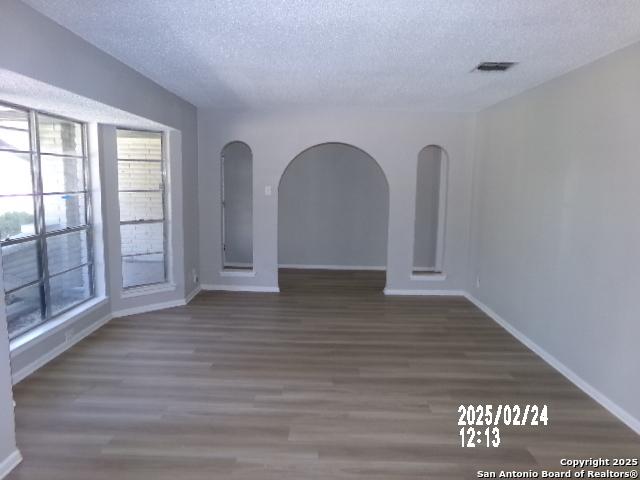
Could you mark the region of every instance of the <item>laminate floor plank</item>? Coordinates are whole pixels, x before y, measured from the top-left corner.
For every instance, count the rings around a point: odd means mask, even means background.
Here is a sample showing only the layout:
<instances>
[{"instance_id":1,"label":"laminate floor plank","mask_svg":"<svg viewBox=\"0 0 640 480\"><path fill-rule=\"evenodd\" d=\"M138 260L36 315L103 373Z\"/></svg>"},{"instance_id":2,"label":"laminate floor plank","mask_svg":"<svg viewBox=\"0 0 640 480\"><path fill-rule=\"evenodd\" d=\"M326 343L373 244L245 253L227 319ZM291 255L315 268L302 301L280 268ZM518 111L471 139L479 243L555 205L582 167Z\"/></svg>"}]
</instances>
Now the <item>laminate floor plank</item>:
<instances>
[{"instance_id":1,"label":"laminate floor plank","mask_svg":"<svg viewBox=\"0 0 640 480\"><path fill-rule=\"evenodd\" d=\"M623 457L640 456L639 437L466 300L459 297L384 297L384 273L374 272L281 270L281 294L202 292L188 306L115 319L15 387L17 434L24 461L9 475L8 480L199 480L203 479L256 480L408 480L477 478L477 470L523 470L560 469L560 458ZM497 448L461 448L457 408L462 404L548 404L549 426L500 427L502 444Z\"/></svg>"}]
</instances>

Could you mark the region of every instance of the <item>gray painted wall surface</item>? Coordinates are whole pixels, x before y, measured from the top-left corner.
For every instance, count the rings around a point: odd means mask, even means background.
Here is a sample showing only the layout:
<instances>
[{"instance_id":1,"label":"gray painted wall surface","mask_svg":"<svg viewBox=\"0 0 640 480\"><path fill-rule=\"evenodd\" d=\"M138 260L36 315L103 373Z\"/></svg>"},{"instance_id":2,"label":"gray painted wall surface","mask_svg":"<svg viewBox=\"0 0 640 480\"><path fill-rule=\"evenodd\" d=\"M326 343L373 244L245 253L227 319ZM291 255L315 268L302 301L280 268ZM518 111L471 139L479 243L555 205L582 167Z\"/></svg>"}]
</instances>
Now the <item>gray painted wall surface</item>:
<instances>
[{"instance_id":1,"label":"gray painted wall surface","mask_svg":"<svg viewBox=\"0 0 640 480\"><path fill-rule=\"evenodd\" d=\"M253 203L253 165L251 149L244 143L236 141L226 145L222 152L224 159L224 189L225 205L224 209L225 233L225 267L231 267L236 266L247 267L252 265L253 259L253 242L252 235L253 217L252 213Z\"/></svg>"},{"instance_id":2,"label":"gray painted wall surface","mask_svg":"<svg viewBox=\"0 0 640 480\"><path fill-rule=\"evenodd\" d=\"M295 158L287 168L280 183L278 193L278 222L279 264L384 267L386 263L387 224L389 206L386 180L382 171L373 158L361 150L345 144L324 144L310 148Z\"/></svg>"},{"instance_id":3,"label":"gray painted wall surface","mask_svg":"<svg viewBox=\"0 0 640 480\"><path fill-rule=\"evenodd\" d=\"M0 295L0 465L12 454L16 451L16 444L14 415L9 347L4 295ZM0 257L0 292L4 291L3 280L1 256Z\"/></svg>"},{"instance_id":4,"label":"gray painted wall surface","mask_svg":"<svg viewBox=\"0 0 640 480\"><path fill-rule=\"evenodd\" d=\"M422 149L418 157L415 222L414 237L414 258L413 265L414 269L434 269L436 265L436 257L438 234L438 222L440 187L441 162L443 157L441 148L434 146L429 146Z\"/></svg>"},{"instance_id":5,"label":"gray painted wall surface","mask_svg":"<svg viewBox=\"0 0 640 480\"><path fill-rule=\"evenodd\" d=\"M202 209L200 225L202 282L206 284L272 288L278 286L278 183L290 161L309 147L328 142L339 142L354 145L371 155L380 165L389 183L389 218L386 256L388 288L412 290L453 290L462 288L467 277L473 142L475 116L466 114L428 114L413 112L347 109L305 109L270 112L237 112L200 109L198 113L200 204L208 207ZM253 226L255 277L221 276L222 269L220 239L220 150L229 142L237 139L245 142L252 148L254 169ZM446 279L412 279L413 245L417 157L420 150L430 144L439 144L447 150L450 159L447 221L444 267ZM265 195L266 186L272 187L272 195Z\"/></svg>"},{"instance_id":6,"label":"gray painted wall surface","mask_svg":"<svg viewBox=\"0 0 640 480\"><path fill-rule=\"evenodd\" d=\"M475 184L474 249L469 291L518 329L640 422L640 320L640 298L637 293L640 283L640 139L638 132L640 121L640 44L636 44L481 113L478 120L476 180ZM475 289L475 276L480 278L481 288Z\"/></svg>"}]
</instances>

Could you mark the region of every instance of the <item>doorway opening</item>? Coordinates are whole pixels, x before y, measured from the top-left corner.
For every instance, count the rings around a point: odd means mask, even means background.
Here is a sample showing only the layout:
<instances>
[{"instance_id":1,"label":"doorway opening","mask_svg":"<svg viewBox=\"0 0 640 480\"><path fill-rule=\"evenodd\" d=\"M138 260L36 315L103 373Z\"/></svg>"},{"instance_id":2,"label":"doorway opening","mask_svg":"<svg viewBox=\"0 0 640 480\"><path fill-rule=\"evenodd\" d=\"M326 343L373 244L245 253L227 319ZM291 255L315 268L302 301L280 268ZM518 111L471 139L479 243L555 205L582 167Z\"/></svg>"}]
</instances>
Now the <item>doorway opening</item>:
<instances>
[{"instance_id":1,"label":"doorway opening","mask_svg":"<svg viewBox=\"0 0 640 480\"><path fill-rule=\"evenodd\" d=\"M331 142L313 146L301 152L290 162L281 178L278 191L278 255L280 271L279 280L281 291L295 289L347 291L351 288L362 288L382 291L385 287L389 208L389 187L384 173L376 160L363 150L349 144Z\"/></svg>"}]
</instances>

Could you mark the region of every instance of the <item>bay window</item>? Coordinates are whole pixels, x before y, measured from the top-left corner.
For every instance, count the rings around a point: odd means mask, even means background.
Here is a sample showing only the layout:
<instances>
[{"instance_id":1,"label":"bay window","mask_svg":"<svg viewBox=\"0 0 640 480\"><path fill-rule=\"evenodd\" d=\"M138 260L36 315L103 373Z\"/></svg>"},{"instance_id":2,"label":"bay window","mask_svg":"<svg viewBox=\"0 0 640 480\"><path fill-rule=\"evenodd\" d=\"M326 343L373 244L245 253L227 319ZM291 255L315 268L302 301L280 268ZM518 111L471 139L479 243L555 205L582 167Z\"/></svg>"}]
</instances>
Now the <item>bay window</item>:
<instances>
[{"instance_id":1,"label":"bay window","mask_svg":"<svg viewBox=\"0 0 640 480\"><path fill-rule=\"evenodd\" d=\"M19 107L0 104L0 247L2 251L5 296L9 334L12 339L48 321L93 297L94 293L91 215L86 137L86 126L80 122Z\"/></svg>"}]
</instances>

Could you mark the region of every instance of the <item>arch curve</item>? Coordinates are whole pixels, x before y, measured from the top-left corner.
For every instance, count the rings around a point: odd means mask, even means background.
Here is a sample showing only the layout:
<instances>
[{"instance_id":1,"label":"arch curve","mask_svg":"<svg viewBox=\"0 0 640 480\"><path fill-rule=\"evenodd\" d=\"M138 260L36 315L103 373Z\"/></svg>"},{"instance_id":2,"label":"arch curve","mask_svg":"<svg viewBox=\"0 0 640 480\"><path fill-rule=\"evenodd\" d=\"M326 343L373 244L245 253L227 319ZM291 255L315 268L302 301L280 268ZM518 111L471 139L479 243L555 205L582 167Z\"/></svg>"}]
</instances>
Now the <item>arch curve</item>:
<instances>
[{"instance_id":1,"label":"arch curve","mask_svg":"<svg viewBox=\"0 0 640 480\"><path fill-rule=\"evenodd\" d=\"M234 144L239 144L244 146L252 152L252 150L248 143L245 142L240 140L231 140L224 145L221 150L221 154L223 154L226 149L230 146Z\"/></svg>"},{"instance_id":2,"label":"arch curve","mask_svg":"<svg viewBox=\"0 0 640 480\"><path fill-rule=\"evenodd\" d=\"M295 155L287 164L279 178L278 185L278 190L279 190L286 173L293 163L297 159L309 151L318 147L329 145L343 146L357 150L371 159L375 164L384 178L387 186L387 190L389 190L389 183L387 175L384 169L375 158L375 157L362 148L347 142L335 141L327 141L308 146Z\"/></svg>"}]
</instances>

